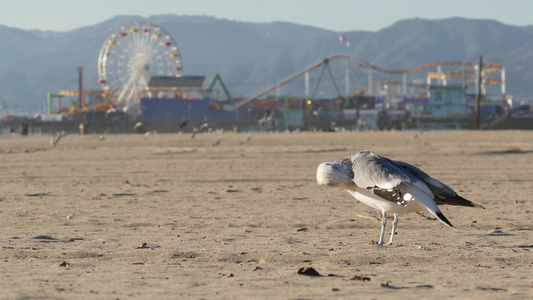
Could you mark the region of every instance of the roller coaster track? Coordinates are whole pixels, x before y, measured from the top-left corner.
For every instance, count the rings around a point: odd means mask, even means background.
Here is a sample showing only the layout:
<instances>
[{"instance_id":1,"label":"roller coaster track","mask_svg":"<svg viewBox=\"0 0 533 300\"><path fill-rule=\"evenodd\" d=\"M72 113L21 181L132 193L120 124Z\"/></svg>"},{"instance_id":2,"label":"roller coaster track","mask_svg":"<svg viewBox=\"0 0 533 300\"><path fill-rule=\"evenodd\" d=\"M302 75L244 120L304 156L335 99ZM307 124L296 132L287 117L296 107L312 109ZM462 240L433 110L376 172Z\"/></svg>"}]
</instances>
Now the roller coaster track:
<instances>
[{"instance_id":1,"label":"roller coaster track","mask_svg":"<svg viewBox=\"0 0 533 300\"><path fill-rule=\"evenodd\" d=\"M359 64L360 68L376 70L376 71L388 74L400 75L414 73L429 68L441 66L449 66L467 67L475 68L479 63L460 62L435 62L423 65L413 68L405 70L388 70L381 68L363 60L356 58L360 62ZM444 80L451 79L469 79L470 81L465 83L465 86L469 87L477 85L471 80L475 80L476 70L463 70L461 71L433 72L428 72L427 76L430 78L439 78ZM406 83L395 81L380 81L372 83L372 87L383 85L403 85L421 88L427 88L427 85L416 84L412 83ZM483 75L494 72L500 72L503 70L503 66L498 64L484 63L481 72ZM503 80L495 78L484 77L481 85L493 85L502 84ZM367 85L350 94L352 97L361 93L369 89L369 86Z\"/></svg>"},{"instance_id":2,"label":"roller coaster track","mask_svg":"<svg viewBox=\"0 0 533 300\"><path fill-rule=\"evenodd\" d=\"M245 105L254 99L258 99L283 86L287 84L293 80L298 78L313 70L328 64L330 61L338 59L350 59L350 56L344 55L335 55L327 58L316 64L311 66L296 74L282 81L270 88L258 94L257 95L235 105L236 110L237 109Z\"/></svg>"},{"instance_id":3,"label":"roller coaster track","mask_svg":"<svg viewBox=\"0 0 533 300\"><path fill-rule=\"evenodd\" d=\"M369 69L388 74L400 75L414 73L426 69L434 67L445 66L469 67L472 68L478 66L478 63L470 62L435 62L426 64L409 69L403 70L386 70L361 59L354 57L359 63L359 67L365 69ZM236 110L257 98L258 99L302 76L311 71L320 67L325 66L332 60L341 59L351 59L351 57L346 55L335 55L321 61L282 81L268 89L246 100L235 105ZM464 84L469 87L476 85L472 81L477 71L471 69L465 70L459 71L435 72L428 72L427 77L432 78L451 79L468 79L471 81ZM402 85L419 88L427 88L427 85L395 81L380 81L372 83L372 87L383 85ZM482 75L489 73L503 71L504 67L498 64L484 63L482 66ZM495 85L504 83L503 79L484 77L481 85ZM350 94L350 96L354 96L368 90L369 86L367 85Z\"/></svg>"},{"instance_id":4,"label":"roller coaster track","mask_svg":"<svg viewBox=\"0 0 533 300\"><path fill-rule=\"evenodd\" d=\"M475 76L476 72L475 70L465 70L461 71L451 71L441 72L440 76L441 76L442 79L472 79L472 77L466 77L467 75L474 76ZM494 67L492 68L482 69L482 74L484 74L501 71L503 67ZM438 72L428 72L428 77L433 78L438 78L439 75Z\"/></svg>"},{"instance_id":5,"label":"roller coaster track","mask_svg":"<svg viewBox=\"0 0 533 300\"><path fill-rule=\"evenodd\" d=\"M363 60L356 58L360 62L359 67L367 69L372 69L383 73L392 74L407 74L416 72L425 69L433 67L442 66L468 66L473 67L478 65L478 63L464 62L435 62L427 64L422 65L417 67L405 70L388 70L381 68ZM484 63L482 69L482 73L496 72L502 70L503 66L498 64Z\"/></svg>"}]
</instances>

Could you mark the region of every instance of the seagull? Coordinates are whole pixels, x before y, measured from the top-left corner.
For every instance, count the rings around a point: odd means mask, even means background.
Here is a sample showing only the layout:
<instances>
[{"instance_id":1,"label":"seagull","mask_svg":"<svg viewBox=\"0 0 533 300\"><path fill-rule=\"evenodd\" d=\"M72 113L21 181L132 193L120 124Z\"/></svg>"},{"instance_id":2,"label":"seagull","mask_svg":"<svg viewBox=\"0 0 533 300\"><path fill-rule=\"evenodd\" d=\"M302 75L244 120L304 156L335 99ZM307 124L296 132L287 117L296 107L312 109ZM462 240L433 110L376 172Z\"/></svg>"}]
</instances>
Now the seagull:
<instances>
[{"instance_id":1,"label":"seagull","mask_svg":"<svg viewBox=\"0 0 533 300\"><path fill-rule=\"evenodd\" d=\"M184 120L186 121L183 121L178 124L178 128L181 129L185 127L187 125L188 121Z\"/></svg>"},{"instance_id":2,"label":"seagull","mask_svg":"<svg viewBox=\"0 0 533 300\"><path fill-rule=\"evenodd\" d=\"M50 139L50 143L54 148L57 145L62 137L67 135L67 133L63 131L57 131Z\"/></svg>"},{"instance_id":3,"label":"seagull","mask_svg":"<svg viewBox=\"0 0 533 300\"><path fill-rule=\"evenodd\" d=\"M209 126L208 123L205 123L199 126L194 126L193 131L191 138L194 138L197 133L202 130L208 127Z\"/></svg>"},{"instance_id":4,"label":"seagull","mask_svg":"<svg viewBox=\"0 0 533 300\"><path fill-rule=\"evenodd\" d=\"M398 215L412 212L427 211L448 227L455 228L443 214L437 205L450 205L485 208L480 205L472 202L460 196L451 188L445 184L433 178L418 168L405 162L392 160L368 150L365 150L357 154L334 161L321 163L317 169L317 184L345 189L356 199L373 208L380 210L382 214L381 231L378 244L383 245L384 233L387 220L387 213L394 213L394 218L388 246L392 244L398 221Z\"/></svg>"},{"instance_id":5,"label":"seagull","mask_svg":"<svg viewBox=\"0 0 533 300\"><path fill-rule=\"evenodd\" d=\"M147 130L145 126L142 122L138 122L134 125L133 129L138 133L140 133L144 134L148 131Z\"/></svg>"},{"instance_id":6,"label":"seagull","mask_svg":"<svg viewBox=\"0 0 533 300\"><path fill-rule=\"evenodd\" d=\"M157 131L153 130L152 130L145 132L144 137L145 140L149 138L148 137L151 135L153 135L157 134Z\"/></svg>"},{"instance_id":7,"label":"seagull","mask_svg":"<svg viewBox=\"0 0 533 300\"><path fill-rule=\"evenodd\" d=\"M105 135L107 135L111 129L110 127L108 128L100 135L99 135L98 139L101 141L105 140Z\"/></svg>"},{"instance_id":8,"label":"seagull","mask_svg":"<svg viewBox=\"0 0 533 300\"><path fill-rule=\"evenodd\" d=\"M240 144L249 143L251 141L252 137L251 135L242 140Z\"/></svg>"}]
</instances>

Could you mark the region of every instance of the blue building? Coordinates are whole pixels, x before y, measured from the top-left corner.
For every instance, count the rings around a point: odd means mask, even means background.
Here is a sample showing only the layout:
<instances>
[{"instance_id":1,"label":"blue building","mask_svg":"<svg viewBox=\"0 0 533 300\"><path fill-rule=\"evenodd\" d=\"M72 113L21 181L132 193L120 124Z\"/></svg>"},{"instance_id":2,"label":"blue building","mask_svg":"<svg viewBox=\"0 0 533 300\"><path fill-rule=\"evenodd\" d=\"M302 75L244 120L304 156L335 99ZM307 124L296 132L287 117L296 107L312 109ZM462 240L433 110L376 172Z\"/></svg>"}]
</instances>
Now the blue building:
<instances>
[{"instance_id":1,"label":"blue building","mask_svg":"<svg viewBox=\"0 0 533 300\"><path fill-rule=\"evenodd\" d=\"M428 111L433 118L442 120L449 119L463 119L467 117L468 113L467 105L466 103L465 88L461 86L430 86L429 93L429 107Z\"/></svg>"}]
</instances>

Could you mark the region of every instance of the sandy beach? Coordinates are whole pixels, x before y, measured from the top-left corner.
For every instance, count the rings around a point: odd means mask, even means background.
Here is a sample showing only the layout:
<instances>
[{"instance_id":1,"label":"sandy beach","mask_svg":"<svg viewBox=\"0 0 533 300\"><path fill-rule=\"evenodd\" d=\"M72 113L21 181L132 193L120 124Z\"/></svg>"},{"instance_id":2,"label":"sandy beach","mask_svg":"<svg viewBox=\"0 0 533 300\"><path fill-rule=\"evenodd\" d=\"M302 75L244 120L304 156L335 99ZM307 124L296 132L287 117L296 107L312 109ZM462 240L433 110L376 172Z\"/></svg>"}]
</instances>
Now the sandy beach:
<instances>
[{"instance_id":1,"label":"sandy beach","mask_svg":"<svg viewBox=\"0 0 533 300\"><path fill-rule=\"evenodd\" d=\"M202 133L191 139L191 134L108 135L102 140L96 135L66 135L53 147L49 136L0 136L0 268L2 274L0 299L446 299L531 299L533 295L533 131L435 131L431 132L254 133ZM452 187L463 197L482 205L487 209L441 206L442 211L458 230L448 228L425 213L401 215L394 244L390 246L375 246L380 230L379 212L358 202L345 191L317 185L315 175L318 164L356 153L367 148L389 158L409 162ZM299 269L311 267L322 276L297 275Z\"/></svg>"}]
</instances>

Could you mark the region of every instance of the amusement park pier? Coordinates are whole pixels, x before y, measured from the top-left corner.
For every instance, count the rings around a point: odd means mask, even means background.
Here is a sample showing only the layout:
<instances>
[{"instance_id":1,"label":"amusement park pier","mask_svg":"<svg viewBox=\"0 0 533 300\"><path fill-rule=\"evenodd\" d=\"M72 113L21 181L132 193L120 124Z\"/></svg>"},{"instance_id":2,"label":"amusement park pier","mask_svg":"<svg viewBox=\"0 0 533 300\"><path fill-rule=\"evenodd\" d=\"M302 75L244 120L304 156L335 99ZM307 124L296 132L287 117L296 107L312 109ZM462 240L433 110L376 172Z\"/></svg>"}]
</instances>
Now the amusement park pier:
<instances>
[{"instance_id":1,"label":"amusement park pier","mask_svg":"<svg viewBox=\"0 0 533 300\"><path fill-rule=\"evenodd\" d=\"M1 133L12 132L46 134L61 131L99 134L103 132L120 133L151 131L166 132L191 131L200 126L229 130L323 130L462 129L505 128L509 126L530 126L519 120L511 120L515 114L511 96L506 95L505 66L488 62L435 62L402 70L388 70L356 57L345 55L332 55L313 64L247 99L234 97L218 73L205 88L205 76L184 75L181 52L175 41L162 27L149 23L132 23L118 28L109 35L102 45L97 60L99 90L83 90L82 83L83 68L78 68L79 86L78 90L61 90L48 93L47 113L30 118L19 118L8 115L0 125ZM361 75L354 81L355 69Z\"/></svg>"}]
</instances>

